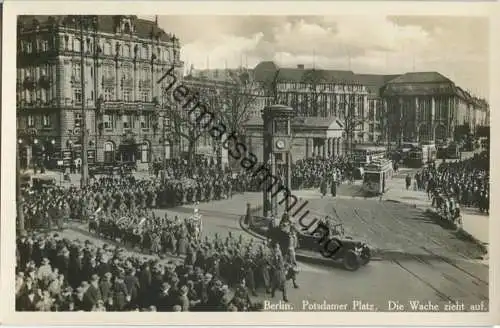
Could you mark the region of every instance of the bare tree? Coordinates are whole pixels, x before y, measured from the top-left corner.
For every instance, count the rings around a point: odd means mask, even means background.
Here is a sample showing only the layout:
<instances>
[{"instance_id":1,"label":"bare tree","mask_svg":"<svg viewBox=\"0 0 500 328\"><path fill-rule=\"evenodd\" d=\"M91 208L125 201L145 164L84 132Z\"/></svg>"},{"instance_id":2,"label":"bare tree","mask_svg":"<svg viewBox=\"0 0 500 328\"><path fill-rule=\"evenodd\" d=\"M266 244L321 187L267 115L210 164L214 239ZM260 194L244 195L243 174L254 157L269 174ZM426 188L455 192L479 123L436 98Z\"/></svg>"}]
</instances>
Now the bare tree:
<instances>
[{"instance_id":1,"label":"bare tree","mask_svg":"<svg viewBox=\"0 0 500 328\"><path fill-rule=\"evenodd\" d=\"M342 127L343 133L345 137L345 154L352 154L355 132L358 131L358 127L362 126L365 121L365 119L358 114L358 109L354 100L355 95L351 95L349 101L343 105L345 109L341 114L338 121Z\"/></svg>"},{"instance_id":2,"label":"bare tree","mask_svg":"<svg viewBox=\"0 0 500 328\"><path fill-rule=\"evenodd\" d=\"M245 69L240 69L236 71L232 70L227 71L228 78L221 89L218 94L219 105L215 111L218 115L221 122L227 127L228 131L234 132L235 134L244 135L244 125L249 119L252 113L252 110L256 108L260 95L260 91L250 72Z\"/></svg>"},{"instance_id":3,"label":"bare tree","mask_svg":"<svg viewBox=\"0 0 500 328\"><path fill-rule=\"evenodd\" d=\"M300 105L304 107L303 108L302 113L306 116L322 116L320 112L323 108L324 104L323 98L320 97L322 93L320 91L318 87L323 84L326 80L326 76L324 72L325 71L313 69L311 70L307 70L302 77L302 82L308 86L309 91L306 100Z\"/></svg>"},{"instance_id":4,"label":"bare tree","mask_svg":"<svg viewBox=\"0 0 500 328\"><path fill-rule=\"evenodd\" d=\"M176 139L177 143L184 141L187 142L188 149L187 150L187 161L190 172L192 172L195 163L194 159L197 141L202 134L202 132L195 122L193 122L187 111L183 109L181 105L177 103L170 97L166 97L167 99L164 105L164 110L168 118L171 125L170 127ZM182 149L181 145L178 146Z\"/></svg>"},{"instance_id":5,"label":"bare tree","mask_svg":"<svg viewBox=\"0 0 500 328\"><path fill-rule=\"evenodd\" d=\"M217 124L224 127L227 134L234 134L240 141L244 134L244 126L250 117L253 111L256 107L259 94L259 90L250 73L245 69L239 69L237 70L226 70L224 80L204 80L196 86L191 88L190 92L198 95L199 100L207 109L213 117L213 121L209 125ZM222 154L222 142L216 138L213 138L213 143L219 165L221 164ZM202 135L210 130L207 126L202 127L195 127L195 132L190 137L195 138L192 145L196 145L196 140Z\"/></svg>"}]
</instances>

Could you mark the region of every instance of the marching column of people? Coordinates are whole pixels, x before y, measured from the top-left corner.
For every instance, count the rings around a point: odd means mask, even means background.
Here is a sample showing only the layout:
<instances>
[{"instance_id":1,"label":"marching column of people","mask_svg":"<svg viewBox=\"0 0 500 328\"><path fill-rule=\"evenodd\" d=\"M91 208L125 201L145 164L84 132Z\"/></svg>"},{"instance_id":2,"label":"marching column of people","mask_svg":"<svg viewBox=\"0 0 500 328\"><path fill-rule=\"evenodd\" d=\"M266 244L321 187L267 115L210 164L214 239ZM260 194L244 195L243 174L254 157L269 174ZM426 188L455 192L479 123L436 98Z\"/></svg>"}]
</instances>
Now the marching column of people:
<instances>
[{"instance_id":1,"label":"marching column of people","mask_svg":"<svg viewBox=\"0 0 500 328\"><path fill-rule=\"evenodd\" d=\"M188 243L185 252L185 259L183 263L170 261L135 257L123 249L105 244L101 248L88 241L71 241L56 235L24 235L17 239L16 256L16 310L21 311L215 311L253 311L262 309L262 304L251 301L260 287L272 295L278 289L283 290L283 299L286 300L286 279L293 279L295 285L296 273L277 248L273 249L266 244L234 237L230 234L224 240L218 236L200 243ZM235 291L232 297L230 290L233 286Z\"/></svg>"},{"instance_id":2,"label":"marching column of people","mask_svg":"<svg viewBox=\"0 0 500 328\"><path fill-rule=\"evenodd\" d=\"M420 172L415 175L415 184L417 189L426 191L430 199L433 198L433 205L439 207L443 204L452 209L450 202L455 202L457 206L459 205L476 208L483 212L489 213L489 158L488 154L484 152L469 159L453 162L444 162L437 166L425 168Z\"/></svg>"}]
</instances>

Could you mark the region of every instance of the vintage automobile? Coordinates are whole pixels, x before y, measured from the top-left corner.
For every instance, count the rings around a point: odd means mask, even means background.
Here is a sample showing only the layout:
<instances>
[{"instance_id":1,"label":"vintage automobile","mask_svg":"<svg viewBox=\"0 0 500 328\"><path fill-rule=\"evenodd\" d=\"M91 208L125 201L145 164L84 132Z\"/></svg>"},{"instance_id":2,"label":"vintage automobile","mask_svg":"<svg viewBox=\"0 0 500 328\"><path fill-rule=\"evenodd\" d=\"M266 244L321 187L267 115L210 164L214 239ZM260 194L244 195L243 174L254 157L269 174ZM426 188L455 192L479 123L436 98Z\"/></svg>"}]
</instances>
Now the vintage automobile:
<instances>
[{"instance_id":1,"label":"vintage automobile","mask_svg":"<svg viewBox=\"0 0 500 328\"><path fill-rule=\"evenodd\" d=\"M356 271L362 266L368 264L371 259L371 251L368 245L361 241L354 240L350 237L345 235L344 229L341 223L330 224L328 230L317 228L311 232L298 229L298 249L315 249L322 255L329 258L342 265L343 268L349 271ZM283 250L288 249L288 231L284 231L279 227L270 227L268 231L268 236L273 242L278 242Z\"/></svg>"}]
</instances>

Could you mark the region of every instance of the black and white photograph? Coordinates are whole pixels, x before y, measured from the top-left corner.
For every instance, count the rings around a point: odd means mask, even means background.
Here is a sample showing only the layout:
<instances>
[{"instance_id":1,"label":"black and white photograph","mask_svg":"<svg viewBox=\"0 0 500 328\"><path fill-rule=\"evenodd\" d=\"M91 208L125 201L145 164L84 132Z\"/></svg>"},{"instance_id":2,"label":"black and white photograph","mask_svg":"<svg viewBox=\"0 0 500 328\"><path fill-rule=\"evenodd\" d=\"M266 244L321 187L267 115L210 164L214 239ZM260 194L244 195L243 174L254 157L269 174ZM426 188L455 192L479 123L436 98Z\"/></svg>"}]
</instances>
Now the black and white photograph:
<instances>
[{"instance_id":1,"label":"black and white photograph","mask_svg":"<svg viewBox=\"0 0 500 328\"><path fill-rule=\"evenodd\" d=\"M53 15L17 15L16 19L15 154L2 152L2 157L15 158L15 208L8 222L15 226L15 264L9 282L15 286L15 312L302 312L467 313L490 312L489 245L490 177L490 22L487 16L407 15L338 15L331 11L321 15L171 15L163 11L157 14Z\"/></svg>"}]
</instances>

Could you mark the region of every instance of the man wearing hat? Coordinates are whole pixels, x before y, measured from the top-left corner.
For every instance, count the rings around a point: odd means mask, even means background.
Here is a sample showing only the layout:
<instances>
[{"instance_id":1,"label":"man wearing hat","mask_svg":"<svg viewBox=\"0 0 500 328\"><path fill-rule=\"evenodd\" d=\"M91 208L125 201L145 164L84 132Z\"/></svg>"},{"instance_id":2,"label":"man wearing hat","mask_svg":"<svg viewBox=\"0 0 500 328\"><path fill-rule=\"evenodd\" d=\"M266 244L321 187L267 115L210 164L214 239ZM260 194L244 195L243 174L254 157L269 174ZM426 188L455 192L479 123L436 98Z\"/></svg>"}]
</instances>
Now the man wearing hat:
<instances>
[{"instance_id":1,"label":"man wearing hat","mask_svg":"<svg viewBox=\"0 0 500 328\"><path fill-rule=\"evenodd\" d=\"M166 282L162 283L159 295L158 295L156 307L158 312L168 312L172 311L172 308L174 304L174 300L170 292L170 284Z\"/></svg>"},{"instance_id":2,"label":"man wearing hat","mask_svg":"<svg viewBox=\"0 0 500 328\"><path fill-rule=\"evenodd\" d=\"M102 299L102 295L99 288L99 277L97 274L93 274L90 279L90 283L87 289L84 294L84 305L85 311L92 311L95 306L96 306L98 301Z\"/></svg>"},{"instance_id":3,"label":"man wearing hat","mask_svg":"<svg viewBox=\"0 0 500 328\"><path fill-rule=\"evenodd\" d=\"M283 292L283 301L288 302L287 296L286 281L286 269L284 260L282 255L280 251L275 251L273 258L272 265L272 280L271 297L273 297L274 299L275 291L278 289ZM279 246L276 248L279 250Z\"/></svg>"},{"instance_id":4,"label":"man wearing hat","mask_svg":"<svg viewBox=\"0 0 500 328\"><path fill-rule=\"evenodd\" d=\"M113 285L111 281L113 275L109 272L105 272L107 273L104 273L103 278L100 280L99 287L102 297L104 304L108 310L111 310L113 303L112 295L112 291Z\"/></svg>"},{"instance_id":5,"label":"man wearing hat","mask_svg":"<svg viewBox=\"0 0 500 328\"><path fill-rule=\"evenodd\" d=\"M130 304L133 306L138 305L139 301L139 292L140 286L138 278L136 276L136 270L133 266L127 270L126 275L124 279L124 283L127 288L128 294L130 297Z\"/></svg>"},{"instance_id":6,"label":"man wearing hat","mask_svg":"<svg viewBox=\"0 0 500 328\"><path fill-rule=\"evenodd\" d=\"M250 295L246 286L246 282L245 279L241 279L240 283L239 284L236 288L234 294L234 296L230 303L235 305L237 307L239 311L243 311L251 306L252 302L251 303Z\"/></svg>"},{"instance_id":7,"label":"man wearing hat","mask_svg":"<svg viewBox=\"0 0 500 328\"><path fill-rule=\"evenodd\" d=\"M115 281L113 287L113 299L114 311L124 311L130 299L127 288L124 282L124 276L125 278L124 272L120 272L115 278Z\"/></svg>"}]
</instances>

